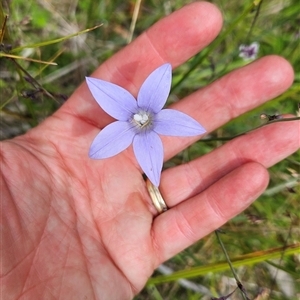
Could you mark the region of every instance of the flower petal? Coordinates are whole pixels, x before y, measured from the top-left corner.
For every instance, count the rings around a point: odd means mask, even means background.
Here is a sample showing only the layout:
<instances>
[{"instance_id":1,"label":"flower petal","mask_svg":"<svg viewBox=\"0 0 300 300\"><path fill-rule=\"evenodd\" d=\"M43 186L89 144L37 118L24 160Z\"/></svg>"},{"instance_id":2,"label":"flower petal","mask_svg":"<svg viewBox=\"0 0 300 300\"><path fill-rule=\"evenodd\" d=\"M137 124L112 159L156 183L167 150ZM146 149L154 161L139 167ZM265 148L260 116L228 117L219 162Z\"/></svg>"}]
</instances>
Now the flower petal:
<instances>
[{"instance_id":1,"label":"flower petal","mask_svg":"<svg viewBox=\"0 0 300 300\"><path fill-rule=\"evenodd\" d=\"M207 131L194 119L186 114L176 110L170 109L162 109L155 117L153 130L159 134L163 135L176 136L193 136L202 134Z\"/></svg>"},{"instance_id":2,"label":"flower petal","mask_svg":"<svg viewBox=\"0 0 300 300\"><path fill-rule=\"evenodd\" d=\"M133 140L135 134L136 134L132 127L131 123L121 121L117 121L110 124L103 129L96 137L92 143L89 152L89 157L95 159L102 159L110 157L115 155L119 153L129 147Z\"/></svg>"},{"instance_id":3,"label":"flower petal","mask_svg":"<svg viewBox=\"0 0 300 300\"><path fill-rule=\"evenodd\" d=\"M146 79L142 85L139 91L137 99L138 105L141 108L145 109L146 111L150 110L155 113L159 112L165 104L169 95L171 86L172 72L171 65L168 63L161 66L152 72Z\"/></svg>"},{"instance_id":4,"label":"flower petal","mask_svg":"<svg viewBox=\"0 0 300 300\"><path fill-rule=\"evenodd\" d=\"M136 135L133 141L133 147L136 158L139 164L146 175L149 179L155 186L159 186L162 167L163 165L163 146L160 137L154 132L150 131L145 133Z\"/></svg>"},{"instance_id":5,"label":"flower petal","mask_svg":"<svg viewBox=\"0 0 300 300\"><path fill-rule=\"evenodd\" d=\"M128 91L117 85L109 82L94 78L90 77L86 77L86 81L89 88L93 96L97 102L105 112L114 118L123 121L129 120L132 115L137 112L137 103L135 99Z\"/></svg>"}]
</instances>

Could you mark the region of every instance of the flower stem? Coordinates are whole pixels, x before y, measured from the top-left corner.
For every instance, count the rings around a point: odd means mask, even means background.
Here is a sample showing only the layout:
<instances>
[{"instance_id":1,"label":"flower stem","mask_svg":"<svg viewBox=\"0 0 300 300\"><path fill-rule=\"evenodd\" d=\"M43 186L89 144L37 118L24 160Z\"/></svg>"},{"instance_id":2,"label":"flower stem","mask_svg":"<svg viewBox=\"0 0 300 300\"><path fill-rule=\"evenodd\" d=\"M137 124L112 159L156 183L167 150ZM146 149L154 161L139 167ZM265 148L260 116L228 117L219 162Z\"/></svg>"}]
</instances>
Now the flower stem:
<instances>
[{"instance_id":1,"label":"flower stem","mask_svg":"<svg viewBox=\"0 0 300 300\"><path fill-rule=\"evenodd\" d=\"M237 275L232 265L228 254L222 241L220 237L219 231L217 230L215 230L215 233L218 241L222 249L227 261L229 266L236 281L237 285L241 292L244 300L250 300L247 296L246 290L244 288L242 284L239 280Z\"/></svg>"},{"instance_id":2,"label":"flower stem","mask_svg":"<svg viewBox=\"0 0 300 300\"><path fill-rule=\"evenodd\" d=\"M285 122L291 121L300 120L300 117L293 117L291 118L285 118L273 120L266 123L260 125L256 127L238 134L233 136L225 137L210 138L199 140L198 142L218 141L228 141L238 137L246 134L250 132L260 128L274 123Z\"/></svg>"}]
</instances>

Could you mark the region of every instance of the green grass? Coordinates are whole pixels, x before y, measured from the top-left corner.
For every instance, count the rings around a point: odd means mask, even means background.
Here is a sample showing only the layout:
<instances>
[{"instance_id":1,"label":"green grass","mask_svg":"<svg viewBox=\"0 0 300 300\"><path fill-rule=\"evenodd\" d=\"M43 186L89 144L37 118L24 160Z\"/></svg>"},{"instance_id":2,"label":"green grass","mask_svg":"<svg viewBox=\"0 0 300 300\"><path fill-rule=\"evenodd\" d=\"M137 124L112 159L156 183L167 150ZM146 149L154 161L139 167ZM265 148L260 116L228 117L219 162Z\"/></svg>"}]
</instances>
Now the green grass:
<instances>
[{"instance_id":1,"label":"green grass","mask_svg":"<svg viewBox=\"0 0 300 300\"><path fill-rule=\"evenodd\" d=\"M12 49L11 54L47 61L55 60L57 66L49 66L24 60L16 60L21 67L27 71L27 75L10 59L1 56L0 76L1 138L5 139L21 134L41 121L57 109L91 71L121 48L126 45L135 4L134 1L87 0L83 1L59 0L45 1L3 0L0 15L0 24L3 24L5 14L9 14L1 55L7 53ZM285 1L277 0L264 1L260 6L254 6L253 1L223 0L212 1L222 10L224 18L224 28L215 42L175 71L171 99L181 98L206 85L234 69L247 63L238 57L238 45L256 41L260 43L259 56L270 54L280 54L290 61L295 70L295 82L287 92L276 99L230 122L211 135L212 140L197 143L168 162L165 167L176 165L209 152L224 142L221 137L231 137L261 125L260 114L290 113L295 114L298 108L300 91L299 4L296 0ZM299 249L285 247L299 242L300 230L299 193L300 154L296 153L270 169L270 185L265 193L247 210L223 226L219 234L239 278L247 291L249 298L254 299L260 292L266 296L258 299L300 299L300 262ZM156 271L146 287L135 299L208 299L233 292L236 285L216 235L212 233L164 264L175 272L172 276L161 277L161 270ZM182 0L143 0L134 32L134 38L162 17L190 2ZM57 39L102 23L103 26L88 33L61 42L28 49L21 47ZM237 291L229 299L243 299L242 294ZM284 291L290 285L293 295L285 295ZM187 278L189 282L178 281L179 278ZM190 283L197 283L197 291ZM28 81L28 73L33 78ZM54 97L49 97L48 92Z\"/></svg>"}]
</instances>

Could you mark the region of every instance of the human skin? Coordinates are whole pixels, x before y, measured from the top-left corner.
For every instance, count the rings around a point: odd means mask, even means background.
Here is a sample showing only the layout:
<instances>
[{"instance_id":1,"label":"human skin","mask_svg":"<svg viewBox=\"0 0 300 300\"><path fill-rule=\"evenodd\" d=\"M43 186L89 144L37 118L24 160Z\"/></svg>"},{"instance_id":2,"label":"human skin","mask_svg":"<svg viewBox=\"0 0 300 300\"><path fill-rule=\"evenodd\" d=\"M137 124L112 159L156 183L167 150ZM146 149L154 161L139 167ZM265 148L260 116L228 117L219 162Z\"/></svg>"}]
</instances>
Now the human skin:
<instances>
[{"instance_id":1,"label":"human skin","mask_svg":"<svg viewBox=\"0 0 300 300\"><path fill-rule=\"evenodd\" d=\"M60 109L38 126L24 135L1 143L1 288L4 299L130 299L141 290L157 266L211 232L248 207L264 190L268 183L268 173L266 169L299 149L299 121L293 121L268 125L231 141L210 153L191 162L162 172L160 190L170 209L157 217L140 170L131 147L120 154L106 160L93 160L88 157L89 146L101 128L114 121L97 105L84 82ZM222 25L222 15L216 7L207 2L194 2L156 23L133 42L101 65L91 76L118 84L136 95L140 86L151 71L166 62L171 62L173 69L182 64L210 43L218 34ZM171 106L186 113L196 119L210 132L232 119L260 105L282 93L293 83L293 70L286 60L277 56L267 56L236 70ZM165 161L200 138L187 138L163 137Z\"/></svg>"}]
</instances>

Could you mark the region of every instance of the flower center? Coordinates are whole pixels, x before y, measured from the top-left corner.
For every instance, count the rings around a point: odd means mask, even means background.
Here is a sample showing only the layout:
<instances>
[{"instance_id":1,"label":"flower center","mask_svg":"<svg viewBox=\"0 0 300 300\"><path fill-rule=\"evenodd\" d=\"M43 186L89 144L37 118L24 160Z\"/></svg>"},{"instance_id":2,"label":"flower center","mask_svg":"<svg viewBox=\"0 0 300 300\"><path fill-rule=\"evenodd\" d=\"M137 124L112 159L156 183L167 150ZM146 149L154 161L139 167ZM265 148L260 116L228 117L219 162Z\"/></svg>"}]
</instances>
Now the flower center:
<instances>
[{"instance_id":1,"label":"flower center","mask_svg":"<svg viewBox=\"0 0 300 300\"><path fill-rule=\"evenodd\" d=\"M141 128L143 128L147 126L149 123L150 125L151 120L149 114L145 112L141 112L134 114L133 117L134 122Z\"/></svg>"}]
</instances>

